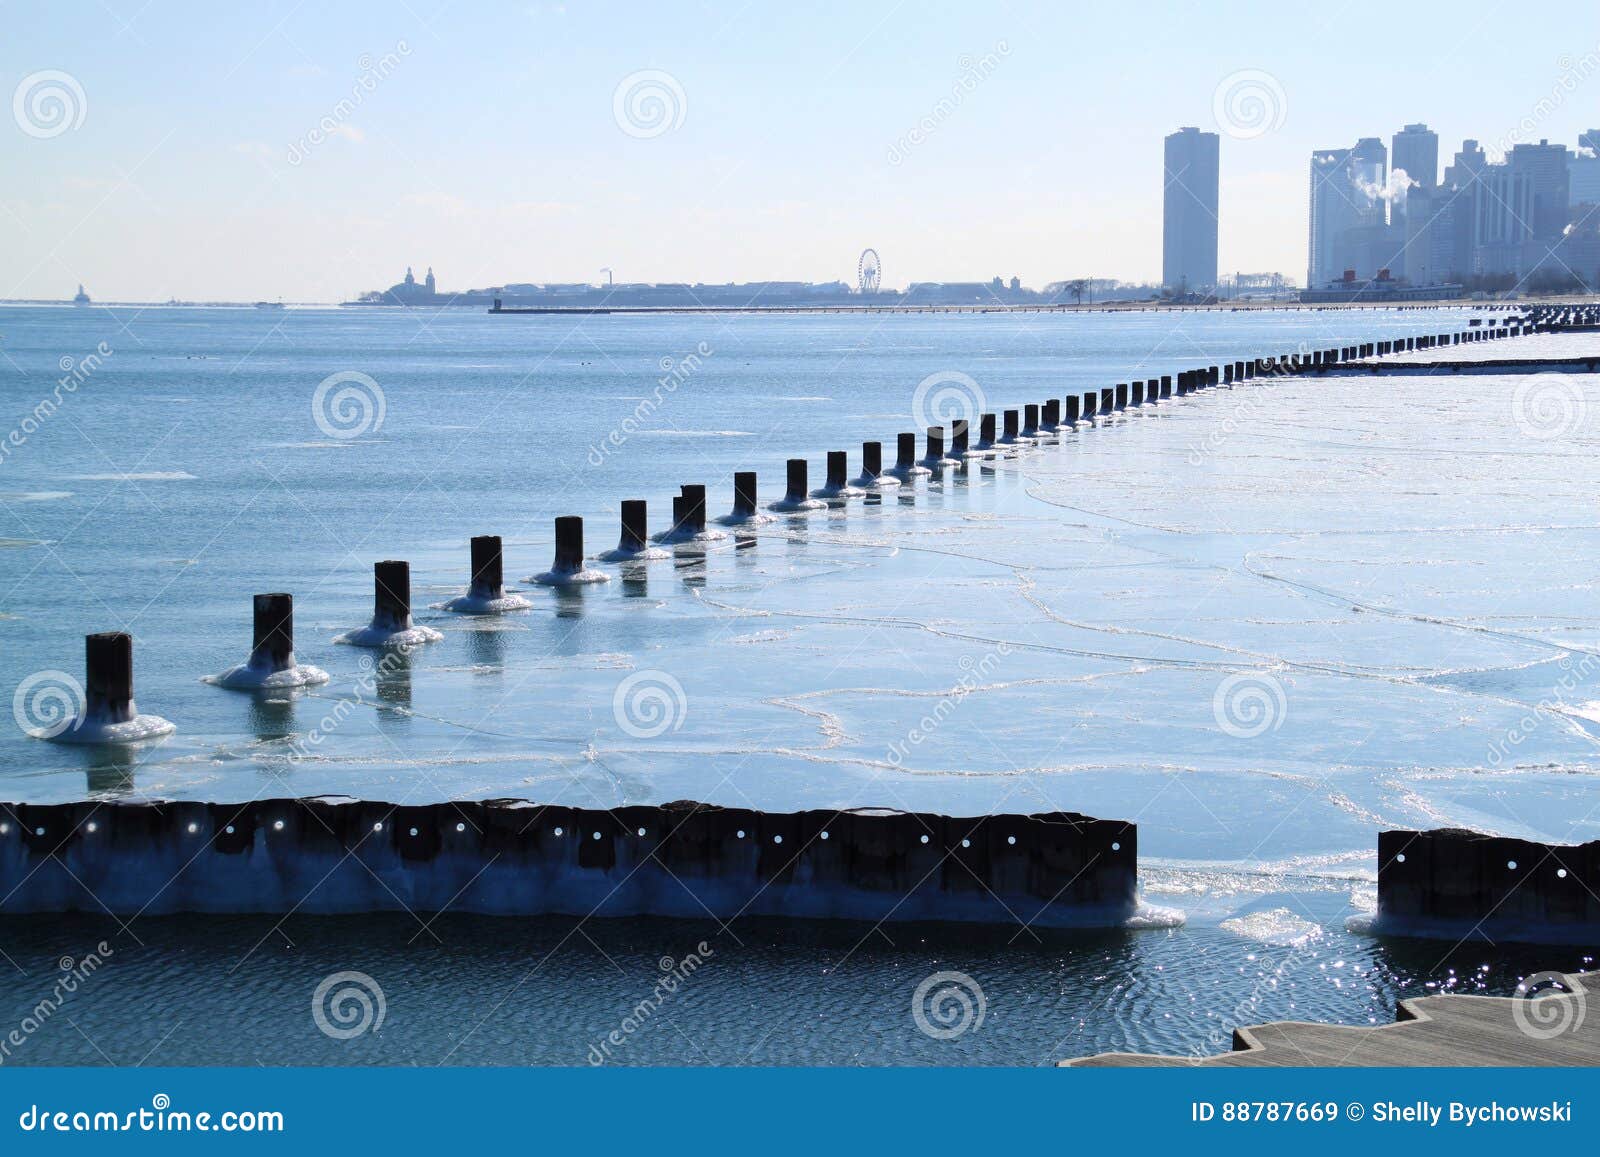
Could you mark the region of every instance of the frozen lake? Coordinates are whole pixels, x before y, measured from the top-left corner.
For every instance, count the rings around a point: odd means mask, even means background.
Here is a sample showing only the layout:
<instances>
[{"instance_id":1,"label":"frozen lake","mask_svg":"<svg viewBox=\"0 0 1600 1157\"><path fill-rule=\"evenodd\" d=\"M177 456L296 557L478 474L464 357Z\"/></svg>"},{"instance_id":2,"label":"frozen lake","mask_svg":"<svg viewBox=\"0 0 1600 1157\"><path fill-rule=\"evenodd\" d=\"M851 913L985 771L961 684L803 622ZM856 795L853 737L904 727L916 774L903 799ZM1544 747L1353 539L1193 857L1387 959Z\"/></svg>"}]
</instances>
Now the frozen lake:
<instances>
[{"instance_id":1,"label":"frozen lake","mask_svg":"<svg viewBox=\"0 0 1600 1157\"><path fill-rule=\"evenodd\" d=\"M680 483L707 483L714 516L730 505L732 471L758 469L764 501L780 497L784 458L805 455L820 486L824 452L882 439L912 428L915 387L933 374L966 374L992 410L1219 361L1463 327L1472 310L1091 314L1069 316L537 318L337 311L63 310L0 308L0 402L14 424L103 341L111 354L0 466L0 626L7 688L51 669L81 675L83 633L124 628L135 634L138 704L177 723L175 736L119 754L0 735L0 799L37 801L160 796L221 800L334 793L404 802L514 796L587 807L688 798L759 808L886 806L961 814L1064 809L1137 822L1146 895L1190 913L1188 930L1148 934L1107 964L1079 945L1055 950L1061 998L1083 1022L1067 1054L1132 1044L1185 1048L1296 951L1311 961L1296 1009L1342 1020L1386 1019L1391 1000L1463 963L1405 958L1343 932L1343 917L1369 903L1379 828L1452 825L1563 843L1597 838L1600 624L1595 608L1600 381L1594 376L1377 376L1254 382L1136 411L882 495L760 525L658 562L609 568L610 583L564 592L513 581L531 608L492 620L427 609L465 588L469 535L503 534L510 580L548 569L555 514L584 514L591 555L615 544L619 500L646 497L658 530ZM241 695L201 682L245 658L252 593L295 593L298 654L333 678L292 695ZM444 636L378 679L366 652L331 642L371 616L371 562L409 558L418 617ZM1124 966L1132 984L1177 983L1196 1015L1164 1036L1118 1003L1073 1002ZM382 396L383 422L350 439L312 411L318 382L344 370L369 375ZM970 1056L869 1051L856 1027L818 1053L799 1045L764 1059L1036 1062L1019 1046ZM933 945L888 961L872 983L913 985L951 952ZM0 925L0 946L16 958L48 961L61 931ZM665 376L675 382L646 424L624 425ZM1064 1013L1057 1001L1021 1037L1039 1040ZM1516 979L1501 954L1481 960L1502 988ZM160 977L128 969L130 992L159 992ZM1513 340L1473 348L1478 357L1513 357ZM156 920L152 942L189 934Z\"/></svg>"}]
</instances>

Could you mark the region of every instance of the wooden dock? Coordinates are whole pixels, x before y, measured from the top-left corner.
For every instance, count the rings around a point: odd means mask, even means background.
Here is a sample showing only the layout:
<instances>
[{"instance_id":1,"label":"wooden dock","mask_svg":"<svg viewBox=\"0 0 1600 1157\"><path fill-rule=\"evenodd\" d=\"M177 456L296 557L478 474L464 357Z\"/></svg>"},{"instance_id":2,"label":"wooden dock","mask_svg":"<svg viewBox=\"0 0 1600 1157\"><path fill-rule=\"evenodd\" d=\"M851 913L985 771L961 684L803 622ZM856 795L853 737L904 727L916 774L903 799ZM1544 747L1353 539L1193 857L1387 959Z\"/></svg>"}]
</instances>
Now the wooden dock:
<instances>
[{"instance_id":1,"label":"wooden dock","mask_svg":"<svg viewBox=\"0 0 1600 1157\"><path fill-rule=\"evenodd\" d=\"M1128 1053L1106 1053L1062 1062L1062 1067L1359 1067L1600 1066L1600 1010L1585 1016L1588 998L1600 999L1600 971L1564 976L1565 992L1553 991L1532 999L1459 995L1428 996L1399 1002L1395 1023L1372 1028L1293 1022L1275 1022L1235 1029L1233 1052L1205 1057L1164 1056Z\"/></svg>"}]
</instances>

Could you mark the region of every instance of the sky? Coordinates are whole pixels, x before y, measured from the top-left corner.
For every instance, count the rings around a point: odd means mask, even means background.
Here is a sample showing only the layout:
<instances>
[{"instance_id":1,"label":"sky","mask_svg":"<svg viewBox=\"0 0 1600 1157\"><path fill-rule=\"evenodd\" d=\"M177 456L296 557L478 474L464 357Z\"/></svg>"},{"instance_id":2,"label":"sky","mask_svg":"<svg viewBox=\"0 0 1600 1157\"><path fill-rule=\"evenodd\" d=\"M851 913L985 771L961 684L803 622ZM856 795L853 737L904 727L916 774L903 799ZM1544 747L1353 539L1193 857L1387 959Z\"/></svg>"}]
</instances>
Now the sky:
<instances>
[{"instance_id":1,"label":"sky","mask_svg":"<svg viewBox=\"0 0 1600 1157\"><path fill-rule=\"evenodd\" d=\"M13 3L0 3L0 95L11 96L10 117L0 117L0 298L67 298L81 281L97 300L343 300L433 266L443 290L531 282L626 281L853 280L862 248L880 253L885 285L1017 276L1033 287L1073 277L1159 278L1163 136L1184 124L1221 132L1220 268L1305 276L1309 154L1424 121L1441 134L1442 165L1467 136L1486 144L1545 138L1569 144L1600 121L1600 4L1546 3L1529 19L1499 3L1160 4L970 3L532 3L457 2L184 4L142 0Z\"/></svg>"}]
</instances>

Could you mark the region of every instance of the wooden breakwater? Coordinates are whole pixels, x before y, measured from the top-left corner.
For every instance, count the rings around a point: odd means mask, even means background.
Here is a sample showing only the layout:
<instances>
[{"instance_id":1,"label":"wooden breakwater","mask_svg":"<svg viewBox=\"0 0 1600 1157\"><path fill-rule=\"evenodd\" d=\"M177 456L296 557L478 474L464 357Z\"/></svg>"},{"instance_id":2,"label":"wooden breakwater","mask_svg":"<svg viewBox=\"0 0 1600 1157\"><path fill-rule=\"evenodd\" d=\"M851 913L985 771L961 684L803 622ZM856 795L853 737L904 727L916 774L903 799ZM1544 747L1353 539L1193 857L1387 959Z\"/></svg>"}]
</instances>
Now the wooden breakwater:
<instances>
[{"instance_id":1,"label":"wooden breakwater","mask_svg":"<svg viewBox=\"0 0 1600 1157\"><path fill-rule=\"evenodd\" d=\"M1456 828L1427 831L1393 830L1378 834L1378 906L1372 929L1377 932L1480 940L1557 940L1575 943L1600 938L1600 898L1594 889L1600 881L1600 842L1566 846L1493 836Z\"/></svg>"},{"instance_id":2,"label":"wooden breakwater","mask_svg":"<svg viewBox=\"0 0 1600 1157\"><path fill-rule=\"evenodd\" d=\"M771 812L687 802L596 810L509 800L461 801L415 806L339 799L271 799L244 803L140 802L0 805L0 913L80 911L113 913L450 911L504 915L659 916L730 919L740 915L1076 926L1122 924L1138 911L1136 825L1063 812L958 817L877 809Z\"/></svg>"}]
</instances>

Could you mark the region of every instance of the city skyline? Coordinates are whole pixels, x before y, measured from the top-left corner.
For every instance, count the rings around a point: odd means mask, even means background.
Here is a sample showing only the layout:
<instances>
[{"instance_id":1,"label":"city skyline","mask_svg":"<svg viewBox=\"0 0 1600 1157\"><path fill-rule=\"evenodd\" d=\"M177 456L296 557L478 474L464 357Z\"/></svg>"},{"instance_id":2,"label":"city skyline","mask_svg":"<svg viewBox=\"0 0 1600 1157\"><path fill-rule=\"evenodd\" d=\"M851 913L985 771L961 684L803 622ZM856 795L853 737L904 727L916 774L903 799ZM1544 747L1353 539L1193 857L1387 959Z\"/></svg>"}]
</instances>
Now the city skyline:
<instances>
[{"instance_id":1,"label":"city skyline","mask_svg":"<svg viewBox=\"0 0 1600 1157\"><path fill-rule=\"evenodd\" d=\"M1600 19L1576 4L1556 10L1559 37L1495 23L1493 5L1458 6L1445 32L1432 14L1385 13L1384 43L1427 40L1435 53L1375 85L1341 83L1324 61L1368 52L1376 34L1365 18L1331 16L1312 36L1267 5L1245 6L1226 29L1179 9L1151 30L1105 11L1070 15L1031 5L995 15L840 8L827 22L769 13L688 22L643 9L629 19L538 4L514 18L435 6L416 13L301 12L286 5L191 20L176 12L112 4L115 19L87 32L49 10L23 24L0 50L0 80L13 96L13 120L0 126L0 162L17 177L0 197L1 297L66 298L81 280L97 299L341 300L393 282L397 265L432 262L453 288L513 281L624 281L853 280L853 257L869 244L885 255L885 285L1017 276L1028 286L1087 276L1156 283L1161 275L1161 172L1152 142L1187 124L1220 134L1220 272L1306 269L1305 157L1333 142L1425 122L1445 141L1481 140L1492 159L1518 141L1576 142L1595 120L1582 94L1600 72ZM67 124L28 124L32 79L66 94ZM1125 41L1137 31L1148 64L1132 71L1093 51L1095 41ZM187 71L149 67L161 53L192 61Z\"/></svg>"},{"instance_id":2,"label":"city skyline","mask_svg":"<svg viewBox=\"0 0 1600 1157\"><path fill-rule=\"evenodd\" d=\"M1424 123L1411 123L1393 135L1388 148L1379 137L1362 137L1351 147L1318 150L1311 156L1306 288L1320 291L1336 285L1348 287L1373 281L1474 290L1597 288L1600 284L1600 158L1595 149L1600 129L1579 134L1576 148L1551 140L1519 141L1493 161L1477 139L1464 139L1440 178L1440 137Z\"/></svg>"}]
</instances>

